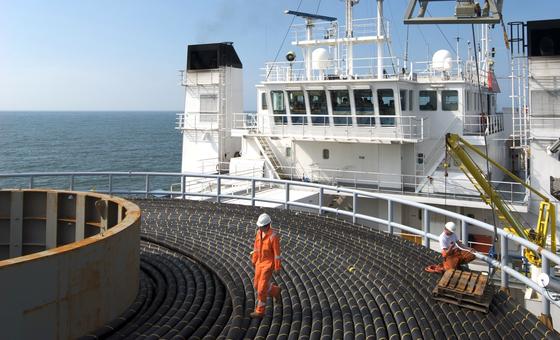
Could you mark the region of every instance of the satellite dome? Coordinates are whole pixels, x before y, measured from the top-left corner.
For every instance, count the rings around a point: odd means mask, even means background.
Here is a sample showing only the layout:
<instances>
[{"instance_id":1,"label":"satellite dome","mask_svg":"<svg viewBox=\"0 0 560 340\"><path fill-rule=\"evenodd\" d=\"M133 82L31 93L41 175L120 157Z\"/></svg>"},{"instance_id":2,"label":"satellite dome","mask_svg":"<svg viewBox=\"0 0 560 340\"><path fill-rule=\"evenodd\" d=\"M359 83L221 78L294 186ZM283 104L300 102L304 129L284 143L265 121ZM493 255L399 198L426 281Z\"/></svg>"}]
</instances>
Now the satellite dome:
<instances>
[{"instance_id":1,"label":"satellite dome","mask_svg":"<svg viewBox=\"0 0 560 340\"><path fill-rule=\"evenodd\" d=\"M319 70L323 70L328 68L331 64L331 59L328 51L324 48L316 48L312 53L312 69Z\"/></svg>"},{"instance_id":2,"label":"satellite dome","mask_svg":"<svg viewBox=\"0 0 560 340\"><path fill-rule=\"evenodd\" d=\"M438 50L438 51L434 53L432 60L432 66L433 70L438 71L447 71L451 70L452 66L452 57L451 53L447 50Z\"/></svg>"}]
</instances>

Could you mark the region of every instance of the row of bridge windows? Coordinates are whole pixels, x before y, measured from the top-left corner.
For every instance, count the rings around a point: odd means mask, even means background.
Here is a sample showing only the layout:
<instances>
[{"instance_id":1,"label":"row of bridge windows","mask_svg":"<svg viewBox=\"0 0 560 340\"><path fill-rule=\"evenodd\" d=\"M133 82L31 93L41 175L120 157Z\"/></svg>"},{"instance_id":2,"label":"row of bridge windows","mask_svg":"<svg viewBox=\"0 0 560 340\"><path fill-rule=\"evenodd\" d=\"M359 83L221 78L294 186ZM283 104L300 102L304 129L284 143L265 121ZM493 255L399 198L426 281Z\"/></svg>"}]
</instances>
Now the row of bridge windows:
<instances>
[{"instance_id":1,"label":"row of bridge windows","mask_svg":"<svg viewBox=\"0 0 560 340\"><path fill-rule=\"evenodd\" d=\"M356 123L361 126L370 126L375 125L375 117L367 117L375 115L374 94L371 89L356 89L351 92L347 90L307 90L307 99L303 90L285 91L274 90L270 92L270 96L275 123L282 125L288 122L286 105L289 105L292 124L308 124L306 101L309 100L309 109L310 117L312 125L329 125L332 118L334 125L352 125L350 92L353 95L355 114L362 117L357 117ZM378 111L380 116L395 116L395 98L393 89L376 89ZM418 110L423 111L436 111L438 107L438 91L432 90L420 90L418 94ZM458 90L442 90L441 95L441 111L458 111ZM413 111L414 90L400 90L399 97L402 111ZM380 117L380 125L394 125L394 118L388 118ZM263 110L268 110L267 94L263 92L261 100ZM329 115L327 95L329 97L333 116Z\"/></svg>"}]
</instances>

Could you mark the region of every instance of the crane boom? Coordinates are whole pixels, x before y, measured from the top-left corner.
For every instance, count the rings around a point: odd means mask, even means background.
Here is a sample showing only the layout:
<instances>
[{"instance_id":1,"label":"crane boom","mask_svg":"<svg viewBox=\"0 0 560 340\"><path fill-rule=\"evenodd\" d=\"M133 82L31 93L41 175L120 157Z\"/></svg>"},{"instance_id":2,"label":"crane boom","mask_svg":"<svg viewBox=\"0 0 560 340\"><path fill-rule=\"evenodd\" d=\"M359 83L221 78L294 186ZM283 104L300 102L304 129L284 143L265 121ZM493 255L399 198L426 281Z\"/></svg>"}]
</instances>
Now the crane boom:
<instances>
[{"instance_id":1,"label":"crane boom","mask_svg":"<svg viewBox=\"0 0 560 340\"><path fill-rule=\"evenodd\" d=\"M459 165L459 167L464 173L481 195L482 200L498 212L499 217L504 223L505 227L511 228L514 233L544 248L549 230L551 235L551 251L556 253L556 242L555 207L546 196L529 185L498 163L456 134L447 133L446 138L446 143L447 149L451 156ZM486 178L483 172L470 155L468 151L472 151L498 168L515 181L534 193L542 199L540 206L537 226L536 230L532 228L526 228L515 216L513 211L502 199L500 195ZM540 266L540 257L533 251L526 249L525 255L531 263Z\"/></svg>"}]
</instances>

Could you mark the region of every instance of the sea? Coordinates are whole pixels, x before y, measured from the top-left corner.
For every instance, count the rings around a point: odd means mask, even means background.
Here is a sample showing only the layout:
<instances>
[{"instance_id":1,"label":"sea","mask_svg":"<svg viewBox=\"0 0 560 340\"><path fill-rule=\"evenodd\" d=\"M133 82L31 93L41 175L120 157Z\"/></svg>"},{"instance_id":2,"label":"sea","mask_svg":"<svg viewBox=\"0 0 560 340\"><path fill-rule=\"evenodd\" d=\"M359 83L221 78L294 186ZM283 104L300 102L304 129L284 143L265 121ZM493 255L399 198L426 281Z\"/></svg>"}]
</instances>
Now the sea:
<instances>
[{"instance_id":1,"label":"sea","mask_svg":"<svg viewBox=\"0 0 560 340\"><path fill-rule=\"evenodd\" d=\"M69 176L38 176L21 178L5 177L4 174L46 172L96 172L100 171L123 172L181 172L181 133L176 128L176 111L50 111L16 112L0 111L0 188L22 188L29 187L30 183L35 187L50 187L60 189L93 190L109 190L109 176L91 177L87 176L70 178ZM124 176L113 176L111 190L144 190L146 181L144 176ZM181 182L179 178L153 176L149 181L150 190L168 190L171 185Z\"/></svg>"}]
</instances>

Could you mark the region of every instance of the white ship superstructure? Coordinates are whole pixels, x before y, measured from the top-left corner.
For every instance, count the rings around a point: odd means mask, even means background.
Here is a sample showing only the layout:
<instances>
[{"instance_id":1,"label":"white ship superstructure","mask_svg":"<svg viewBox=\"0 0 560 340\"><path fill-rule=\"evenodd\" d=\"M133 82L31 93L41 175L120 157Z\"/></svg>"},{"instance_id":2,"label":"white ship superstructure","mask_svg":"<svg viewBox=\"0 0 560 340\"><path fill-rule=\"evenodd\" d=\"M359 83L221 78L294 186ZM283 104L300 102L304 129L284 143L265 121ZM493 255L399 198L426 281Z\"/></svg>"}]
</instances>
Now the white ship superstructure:
<instances>
[{"instance_id":1,"label":"white ship superstructure","mask_svg":"<svg viewBox=\"0 0 560 340\"><path fill-rule=\"evenodd\" d=\"M470 180L446 154L444 137L449 133L458 134L491 158L525 178L538 181L537 176L528 173L527 159L541 156L529 152L530 128L525 99L527 85L522 58L512 58L513 118L498 111L496 97L500 90L493 69L494 50L490 46L490 25L476 25L481 37L480 49L469 49L466 58L441 49L433 54L432 60L419 62L402 61L392 52L390 24L383 16L383 1L377 0L373 19L353 19L353 13L358 7L358 1L346 0L345 25L340 24L337 18L293 11L285 11L302 19L305 24L292 26L293 50L286 53L286 61L267 63L262 71L263 79L257 87L257 113L241 113L241 68L206 65L193 72L187 68L185 83L187 90L186 108L178 127L184 132L183 171L212 173L225 170L234 175L300 180L384 192L435 205L494 224L494 216ZM475 156L476 161L508 204L519 213L527 213L530 200L525 188L505 177L499 169ZM374 200L359 202L360 209L384 216L390 213L408 225L422 227L422 217L418 211L388 211L388 207ZM215 135L209 134L205 98L201 93L209 87L199 81L208 78L215 79L214 87L218 93L213 125ZM343 197L335 197L334 204L343 208L348 205ZM228 78L218 75L229 68L235 76ZM188 119L207 124L193 127ZM233 80L232 84L222 83L228 79ZM193 51L205 45L194 45ZM430 221L436 226L442 221Z\"/></svg>"},{"instance_id":2,"label":"white ship superstructure","mask_svg":"<svg viewBox=\"0 0 560 340\"><path fill-rule=\"evenodd\" d=\"M185 106L185 113L180 115L178 124L181 128L183 133L183 145L182 172L199 172L206 173L219 171L219 165L230 160L240 149L240 138L231 138L231 132L233 125L233 113L242 111L242 87L243 83L242 70L242 64L231 43L214 44L192 45L188 47L187 66L182 78L182 84L186 87Z\"/></svg>"},{"instance_id":3,"label":"white ship superstructure","mask_svg":"<svg viewBox=\"0 0 560 340\"><path fill-rule=\"evenodd\" d=\"M519 138L519 144L526 149L530 160L530 181L532 186L538 188L550 198L559 207L558 200L560 196L560 62L560 20L544 20L542 21L530 21L526 24L527 30L527 39L523 41L526 45L528 68L528 91L529 107L524 109L529 116L523 123L526 127L524 135L525 139ZM538 198L530 200L531 211L538 212Z\"/></svg>"}]
</instances>

